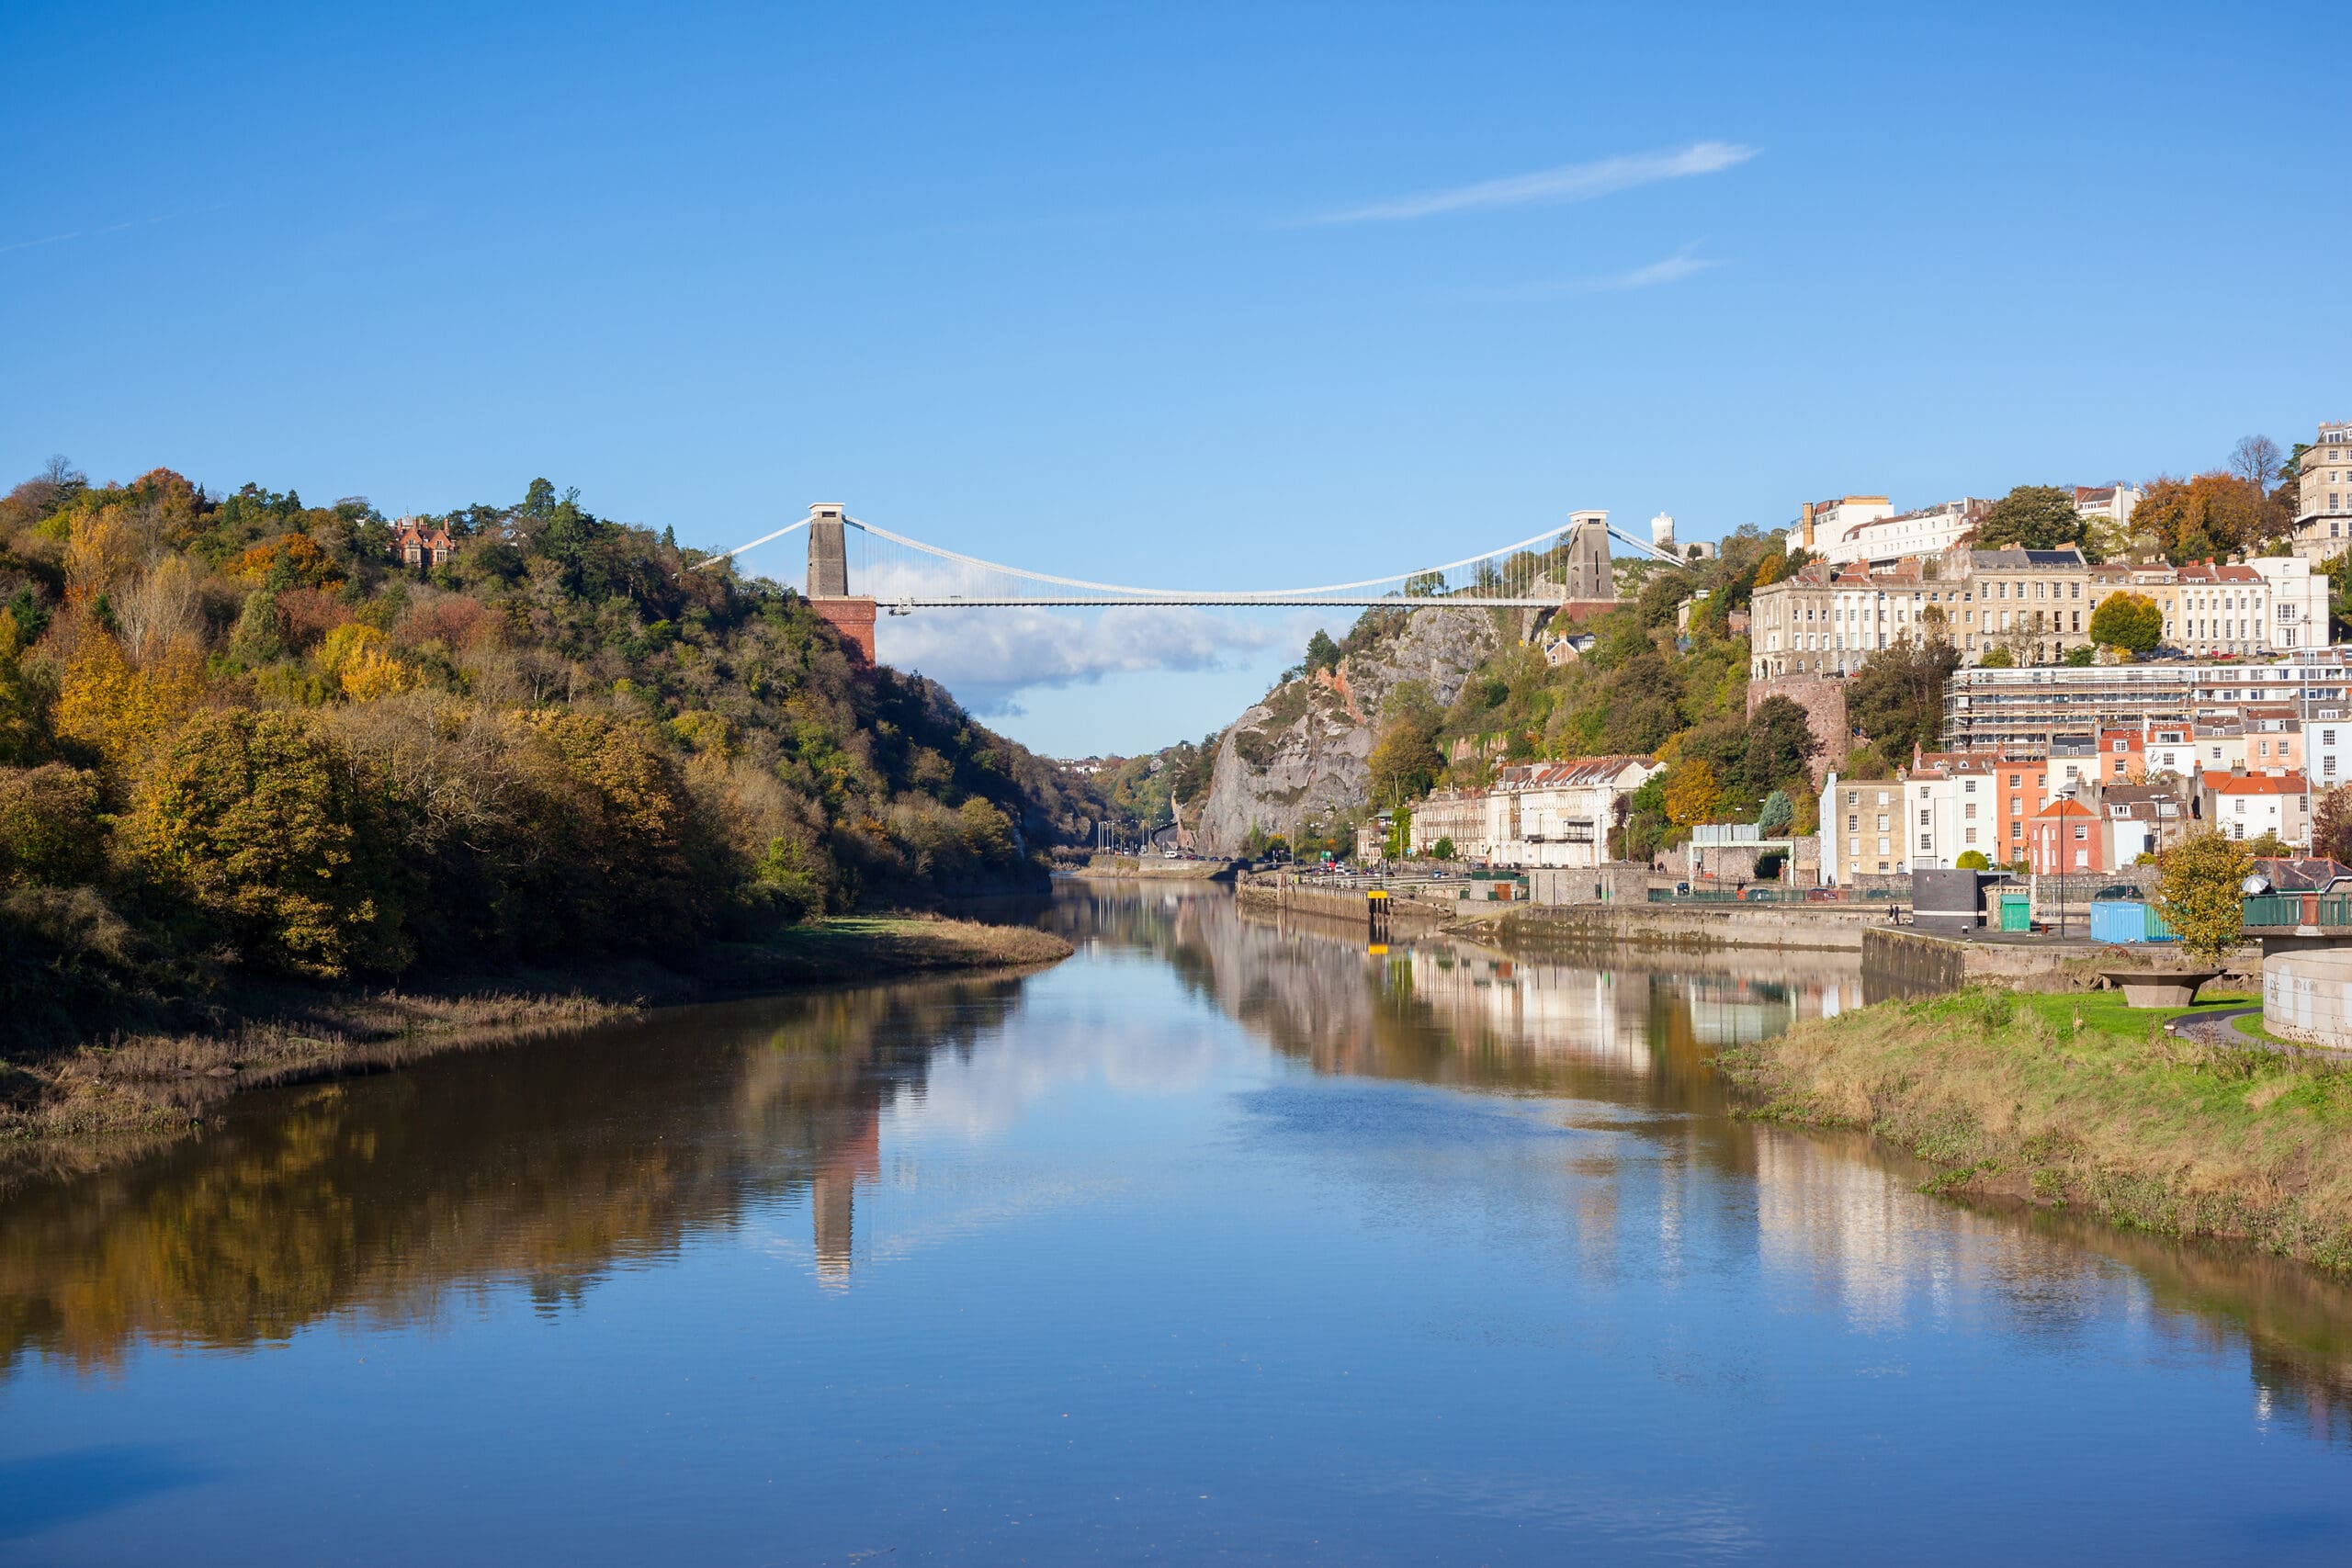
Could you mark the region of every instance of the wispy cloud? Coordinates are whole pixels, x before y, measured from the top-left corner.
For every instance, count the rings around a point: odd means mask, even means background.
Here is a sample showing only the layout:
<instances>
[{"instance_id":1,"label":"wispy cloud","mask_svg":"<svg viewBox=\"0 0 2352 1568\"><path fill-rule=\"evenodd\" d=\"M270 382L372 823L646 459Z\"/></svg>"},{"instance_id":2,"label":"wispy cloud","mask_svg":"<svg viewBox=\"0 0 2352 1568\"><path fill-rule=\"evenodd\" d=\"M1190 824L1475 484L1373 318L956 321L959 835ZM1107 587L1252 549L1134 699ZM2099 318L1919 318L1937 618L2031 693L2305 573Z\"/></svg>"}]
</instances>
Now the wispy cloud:
<instances>
[{"instance_id":1,"label":"wispy cloud","mask_svg":"<svg viewBox=\"0 0 2352 1568\"><path fill-rule=\"evenodd\" d=\"M1623 155L1386 200L1299 220L1309 225L1408 220L1460 212L1523 206L1561 204L1592 199L1648 184L1712 174L1733 168L1757 155L1753 147L1718 141L1700 141L1679 151Z\"/></svg>"},{"instance_id":2,"label":"wispy cloud","mask_svg":"<svg viewBox=\"0 0 2352 1568\"><path fill-rule=\"evenodd\" d=\"M1514 287L1478 291L1472 297L1492 300L1523 300L1628 291L1670 284L1694 276L1720 265L1713 259L1699 257L1688 251L1619 273L1539 282Z\"/></svg>"},{"instance_id":3,"label":"wispy cloud","mask_svg":"<svg viewBox=\"0 0 2352 1568\"><path fill-rule=\"evenodd\" d=\"M89 230L80 230L0 244L0 254L86 238L94 238L168 222L184 215L179 213L169 213L144 219L128 220ZM205 212L220 210L224 203L200 209Z\"/></svg>"}]
</instances>

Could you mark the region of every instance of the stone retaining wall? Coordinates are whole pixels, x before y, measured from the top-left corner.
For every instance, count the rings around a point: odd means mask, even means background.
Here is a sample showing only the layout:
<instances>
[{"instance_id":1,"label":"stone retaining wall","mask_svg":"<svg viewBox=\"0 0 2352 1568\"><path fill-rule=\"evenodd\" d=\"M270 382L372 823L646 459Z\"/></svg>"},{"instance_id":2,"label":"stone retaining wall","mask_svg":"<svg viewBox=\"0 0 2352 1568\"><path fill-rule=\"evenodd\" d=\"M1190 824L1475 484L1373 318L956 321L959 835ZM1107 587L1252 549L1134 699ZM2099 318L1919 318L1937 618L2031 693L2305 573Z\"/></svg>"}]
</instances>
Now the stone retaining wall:
<instances>
[{"instance_id":1,"label":"stone retaining wall","mask_svg":"<svg viewBox=\"0 0 2352 1568\"><path fill-rule=\"evenodd\" d=\"M2263 964L2264 1027L2280 1037L2338 1049L2352 1049L2352 951L2332 949L2272 954Z\"/></svg>"}]
</instances>

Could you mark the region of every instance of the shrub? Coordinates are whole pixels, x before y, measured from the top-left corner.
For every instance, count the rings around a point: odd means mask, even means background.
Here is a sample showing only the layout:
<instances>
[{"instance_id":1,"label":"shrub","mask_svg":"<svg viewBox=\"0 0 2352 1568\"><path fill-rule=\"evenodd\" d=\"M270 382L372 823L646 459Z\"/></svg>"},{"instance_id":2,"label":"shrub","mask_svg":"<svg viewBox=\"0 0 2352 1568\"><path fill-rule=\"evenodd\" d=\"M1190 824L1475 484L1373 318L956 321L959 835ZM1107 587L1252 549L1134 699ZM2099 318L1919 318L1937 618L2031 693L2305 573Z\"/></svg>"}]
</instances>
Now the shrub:
<instances>
[{"instance_id":1,"label":"shrub","mask_svg":"<svg viewBox=\"0 0 2352 1568\"><path fill-rule=\"evenodd\" d=\"M71 886L96 877L103 863L99 783L96 773L51 762L35 769L0 769L0 886L39 884Z\"/></svg>"}]
</instances>

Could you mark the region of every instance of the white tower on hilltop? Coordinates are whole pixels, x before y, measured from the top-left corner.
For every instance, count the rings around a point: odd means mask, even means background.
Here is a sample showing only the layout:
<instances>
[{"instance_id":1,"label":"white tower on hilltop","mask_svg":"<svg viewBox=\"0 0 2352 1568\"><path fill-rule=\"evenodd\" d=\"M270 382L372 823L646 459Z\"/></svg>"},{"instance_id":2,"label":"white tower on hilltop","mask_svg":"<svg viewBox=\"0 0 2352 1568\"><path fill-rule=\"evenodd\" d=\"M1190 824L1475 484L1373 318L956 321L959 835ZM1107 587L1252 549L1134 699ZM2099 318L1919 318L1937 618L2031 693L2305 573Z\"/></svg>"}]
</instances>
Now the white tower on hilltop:
<instances>
[{"instance_id":1,"label":"white tower on hilltop","mask_svg":"<svg viewBox=\"0 0 2352 1568\"><path fill-rule=\"evenodd\" d=\"M1661 512L1651 518L1650 526L1652 544L1655 548L1668 554L1678 554L1675 539L1675 520L1671 514Z\"/></svg>"}]
</instances>

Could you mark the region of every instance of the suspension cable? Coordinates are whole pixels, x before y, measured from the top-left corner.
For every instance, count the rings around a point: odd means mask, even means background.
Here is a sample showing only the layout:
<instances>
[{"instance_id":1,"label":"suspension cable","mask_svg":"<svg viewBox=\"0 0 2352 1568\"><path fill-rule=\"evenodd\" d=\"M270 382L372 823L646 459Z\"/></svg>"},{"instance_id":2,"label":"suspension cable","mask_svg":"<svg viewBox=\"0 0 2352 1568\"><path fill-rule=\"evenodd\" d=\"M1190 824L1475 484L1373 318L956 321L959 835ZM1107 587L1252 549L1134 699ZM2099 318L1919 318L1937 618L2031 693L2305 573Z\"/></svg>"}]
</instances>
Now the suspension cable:
<instances>
[{"instance_id":1,"label":"suspension cable","mask_svg":"<svg viewBox=\"0 0 2352 1568\"><path fill-rule=\"evenodd\" d=\"M1022 570L927 544L853 517L844 519L873 536L933 556L1020 579L1068 588L1161 601L1209 597L1227 602L1259 599L1295 599L1316 595L1340 593L1450 571L1522 550L1552 539L1567 530L1552 528L1518 543L1501 547L1442 566L1357 581L1307 588L1240 592L1154 589L1108 584Z\"/></svg>"}]
</instances>

